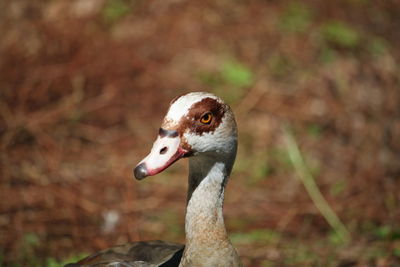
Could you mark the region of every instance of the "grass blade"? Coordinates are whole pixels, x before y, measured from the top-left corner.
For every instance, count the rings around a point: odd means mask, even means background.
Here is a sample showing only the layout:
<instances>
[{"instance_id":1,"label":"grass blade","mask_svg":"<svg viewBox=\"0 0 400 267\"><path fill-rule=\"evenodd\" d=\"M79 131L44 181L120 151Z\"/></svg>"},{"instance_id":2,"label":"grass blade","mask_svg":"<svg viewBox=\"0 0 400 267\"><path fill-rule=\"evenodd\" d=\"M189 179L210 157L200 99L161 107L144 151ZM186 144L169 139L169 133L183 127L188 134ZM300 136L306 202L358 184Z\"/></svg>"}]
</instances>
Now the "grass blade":
<instances>
[{"instance_id":1,"label":"grass blade","mask_svg":"<svg viewBox=\"0 0 400 267\"><path fill-rule=\"evenodd\" d=\"M330 206L322 194L317 185L314 178L305 161L300 150L293 134L287 126L283 128L284 136L286 143L288 153L291 163L293 166L311 199L319 211L324 217L328 223L337 234L340 238L345 244L351 241L351 237L350 233L337 215Z\"/></svg>"}]
</instances>

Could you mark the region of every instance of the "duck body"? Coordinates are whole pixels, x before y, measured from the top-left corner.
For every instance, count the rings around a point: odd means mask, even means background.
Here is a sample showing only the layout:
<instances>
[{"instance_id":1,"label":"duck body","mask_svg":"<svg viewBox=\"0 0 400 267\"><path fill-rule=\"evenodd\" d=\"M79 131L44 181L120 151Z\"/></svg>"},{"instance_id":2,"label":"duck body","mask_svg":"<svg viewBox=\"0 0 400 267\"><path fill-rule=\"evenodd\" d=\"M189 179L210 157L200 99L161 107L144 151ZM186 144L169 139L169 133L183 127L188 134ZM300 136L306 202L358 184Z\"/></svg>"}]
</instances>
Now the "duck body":
<instances>
[{"instance_id":1,"label":"duck body","mask_svg":"<svg viewBox=\"0 0 400 267\"><path fill-rule=\"evenodd\" d=\"M239 256L230 241L224 224L223 211L224 191L235 160L237 148L237 128L233 113L228 105L215 95L203 92L193 92L175 98L171 103L150 153L134 168L134 175L138 180L160 173L181 158L189 157L189 167L187 203L185 222L186 246L160 241L138 242L116 247L120 251L119 255L105 251L90 256L72 266L124 266L128 267L139 266L176 266L184 267L191 266L242 266ZM102 260L106 265L95 265ZM159 247L150 245L158 242Z\"/></svg>"},{"instance_id":2,"label":"duck body","mask_svg":"<svg viewBox=\"0 0 400 267\"><path fill-rule=\"evenodd\" d=\"M132 242L121 245L114 246L110 248L100 251L89 256L76 263L64 265L67 267L141 267L153 267L157 266L168 267L173 267L178 266L182 256L185 245L157 240L153 241L146 241Z\"/></svg>"}]
</instances>

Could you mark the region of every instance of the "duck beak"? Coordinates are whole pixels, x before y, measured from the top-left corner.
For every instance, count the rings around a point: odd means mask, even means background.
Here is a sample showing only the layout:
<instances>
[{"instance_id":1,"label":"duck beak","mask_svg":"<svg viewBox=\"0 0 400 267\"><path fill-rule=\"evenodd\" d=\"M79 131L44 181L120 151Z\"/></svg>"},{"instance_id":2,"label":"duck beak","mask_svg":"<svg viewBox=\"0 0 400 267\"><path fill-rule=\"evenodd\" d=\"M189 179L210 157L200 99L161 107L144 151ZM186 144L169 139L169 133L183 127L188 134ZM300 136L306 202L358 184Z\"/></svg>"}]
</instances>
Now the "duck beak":
<instances>
[{"instance_id":1,"label":"duck beak","mask_svg":"<svg viewBox=\"0 0 400 267\"><path fill-rule=\"evenodd\" d=\"M136 166L134 170L134 174L135 178L139 180L143 179L148 176L152 176L157 174L161 172L170 166L175 162L189 153L189 152L181 147L181 139L179 136L177 131L173 130L165 130L160 127L159 135L157 139L154 143L152 148L150 154L146 157Z\"/></svg>"}]
</instances>

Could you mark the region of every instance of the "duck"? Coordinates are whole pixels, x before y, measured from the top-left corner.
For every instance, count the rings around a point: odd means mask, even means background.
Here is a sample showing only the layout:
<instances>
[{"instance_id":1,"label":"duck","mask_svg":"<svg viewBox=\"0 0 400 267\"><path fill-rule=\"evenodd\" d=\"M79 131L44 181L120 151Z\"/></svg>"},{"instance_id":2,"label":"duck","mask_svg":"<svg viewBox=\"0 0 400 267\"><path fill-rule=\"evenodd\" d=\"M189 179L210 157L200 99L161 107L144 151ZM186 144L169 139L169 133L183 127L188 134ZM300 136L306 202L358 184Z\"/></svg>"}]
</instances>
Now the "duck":
<instances>
[{"instance_id":1,"label":"duck","mask_svg":"<svg viewBox=\"0 0 400 267\"><path fill-rule=\"evenodd\" d=\"M224 192L235 161L238 143L237 125L232 109L219 97L209 92L191 92L176 97L171 101L167 112L158 131L158 135L149 154L137 164L133 171L134 177L138 180L161 173L180 159L187 158L189 163L188 188L187 193L185 223L185 245L160 240L133 242L104 250L89 256L76 263L65 265L71 267L84 266L88 267L117 266L125 267L174 266L184 267L191 266L215 266L234 267L243 266L240 257L230 240L225 226L223 214Z\"/></svg>"}]
</instances>

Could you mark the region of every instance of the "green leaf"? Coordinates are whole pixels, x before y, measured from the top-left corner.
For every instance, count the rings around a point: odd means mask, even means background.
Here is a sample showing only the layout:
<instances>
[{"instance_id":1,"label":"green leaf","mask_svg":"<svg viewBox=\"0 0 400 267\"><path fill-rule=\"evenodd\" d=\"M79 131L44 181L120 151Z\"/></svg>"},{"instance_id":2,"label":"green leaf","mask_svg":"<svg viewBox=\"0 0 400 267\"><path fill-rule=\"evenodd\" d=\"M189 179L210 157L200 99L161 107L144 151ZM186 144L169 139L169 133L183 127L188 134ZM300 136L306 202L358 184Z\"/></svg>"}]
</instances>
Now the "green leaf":
<instances>
[{"instance_id":1,"label":"green leaf","mask_svg":"<svg viewBox=\"0 0 400 267\"><path fill-rule=\"evenodd\" d=\"M385 39L381 38L373 38L368 44L368 50L372 55L377 56L384 54L388 49L388 43Z\"/></svg>"},{"instance_id":2,"label":"green leaf","mask_svg":"<svg viewBox=\"0 0 400 267\"><path fill-rule=\"evenodd\" d=\"M354 48L359 45L360 41L360 36L358 32L349 25L343 22L339 21L332 21L322 26L321 30L323 36L325 40L335 45L340 46L344 48Z\"/></svg>"},{"instance_id":3,"label":"green leaf","mask_svg":"<svg viewBox=\"0 0 400 267\"><path fill-rule=\"evenodd\" d=\"M221 75L223 79L227 84L239 87L247 87L253 84L253 74L250 69L249 69L241 63L233 61L229 61L222 66Z\"/></svg>"},{"instance_id":4,"label":"green leaf","mask_svg":"<svg viewBox=\"0 0 400 267\"><path fill-rule=\"evenodd\" d=\"M122 0L108 0L105 5L102 13L103 15L103 19L108 23L113 23L125 15L130 12L130 8L126 2Z\"/></svg>"},{"instance_id":5,"label":"green leaf","mask_svg":"<svg viewBox=\"0 0 400 267\"><path fill-rule=\"evenodd\" d=\"M387 225L384 225L377 228L376 228L374 232L377 237L381 239L388 239L391 235L392 231L391 227Z\"/></svg>"},{"instance_id":6,"label":"green leaf","mask_svg":"<svg viewBox=\"0 0 400 267\"><path fill-rule=\"evenodd\" d=\"M281 237L281 235L279 232L268 229L257 229L247 232L240 232L234 233L230 235L232 242L237 243L245 244L258 243L274 243L278 242Z\"/></svg>"},{"instance_id":7,"label":"green leaf","mask_svg":"<svg viewBox=\"0 0 400 267\"><path fill-rule=\"evenodd\" d=\"M288 6L284 11L280 19L279 25L282 30L289 32L305 32L312 21L312 12L308 6L301 2L291 2Z\"/></svg>"}]
</instances>

